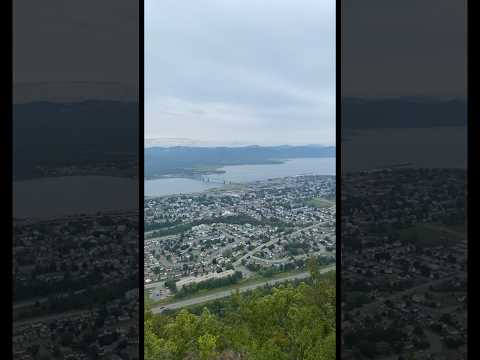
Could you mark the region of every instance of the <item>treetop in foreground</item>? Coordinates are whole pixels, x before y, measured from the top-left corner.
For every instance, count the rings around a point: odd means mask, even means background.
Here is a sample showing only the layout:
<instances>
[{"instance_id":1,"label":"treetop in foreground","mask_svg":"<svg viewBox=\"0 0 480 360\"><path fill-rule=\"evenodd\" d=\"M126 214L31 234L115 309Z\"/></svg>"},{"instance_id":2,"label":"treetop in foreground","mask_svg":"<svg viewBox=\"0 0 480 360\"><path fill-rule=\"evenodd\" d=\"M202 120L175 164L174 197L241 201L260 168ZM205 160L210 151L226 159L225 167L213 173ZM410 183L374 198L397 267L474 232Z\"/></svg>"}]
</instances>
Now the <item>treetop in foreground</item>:
<instances>
[{"instance_id":1,"label":"treetop in foreground","mask_svg":"<svg viewBox=\"0 0 480 360\"><path fill-rule=\"evenodd\" d=\"M237 293L227 300L222 301L221 306L212 311L205 307L198 313L184 309L173 315L152 315L147 308L145 316L145 359L150 360L158 359L173 360L187 359L196 360L245 360L290 360L294 359L319 360L335 359L335 277L333 272L323 277L311 266L312 278L295 286L290 284L274 288L270 291L258 290L246 295Z\"/></svg>"}]
</instances>

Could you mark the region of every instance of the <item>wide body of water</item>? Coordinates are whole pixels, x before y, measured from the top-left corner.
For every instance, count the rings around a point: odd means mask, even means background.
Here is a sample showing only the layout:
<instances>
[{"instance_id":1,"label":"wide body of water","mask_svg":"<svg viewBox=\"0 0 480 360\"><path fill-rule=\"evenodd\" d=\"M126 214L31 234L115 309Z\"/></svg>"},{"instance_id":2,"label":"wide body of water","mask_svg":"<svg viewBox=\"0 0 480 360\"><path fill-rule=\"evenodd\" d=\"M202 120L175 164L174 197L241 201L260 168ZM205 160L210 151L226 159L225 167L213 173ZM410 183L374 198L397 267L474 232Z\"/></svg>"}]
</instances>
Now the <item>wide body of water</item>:
<instances>
[{"instance_id":1,"label":"wide body of water","mask_svg":"<svg viewBox=\"0 0 480 360\"><path fill-rule=\"evenodd\" d=\"M353 172L383 167L393 164L408 163L413 167L420 168L456 168L465 169L467 158L467 132L465 127L456 127L442 128L413 128L373 129L350 131L345 131L342 146L342 162L343 172Z\"/></svg>"},{"instance_id":2,"label":"wide body of water","mask_svg":"<svg viewBox=\"0 0 480 360\"><path fill-rule=\"evenodd\" d=\"M134 210L138 208L138 182L133 179L103 176L69 176L65 177L53 177L13 182L13 213L16 218L48 219L101 212ZM223 186L223 182L230 183L240 183L278 177L306 174L335 174L335 158L312 158L289 160L282 164L249 165L229 166L224 168L225 174L209 176L211 183L185 178L169 178L145 181L145 196L161 196L174 194L200 192L215 187Z\"/></svg>"},{"instance_id":3,"label":"wide body of water","mask_svg":"<svg viewBox=\"0 0 480 360\"><path fill-rule=\"evenodd\" d=\"M363 170L386 166L390 164L407 162L416 167L465 168L466 160L466 128L433 128L431 129L383 129L356 131L346 135L343 145L343 152L350 155L343 159L343 170L347 172ZM38 179L14 182L14 217L50 218L103 211L133 210L138 206L137 181L124 178L101 176L70 176ZM324 175L335 175L335 158L301 158L288 160L281 164L270 164L227 166L223 168L226 173L209 175L204 177L209 179L210 183L184 178L168 178L145 181L145 196L162 196L183 193L201 192L211 188L223 186L223 183L243 183L274 178L307 174Z\"/></svg>"},{"instance_id":4,"label":"wide body of water","mask_svg":"<svg viewBox=\"0 0 480 360\"><path fill-rule=\"evenodd\" d=\"M13 213L16 218L28 218L43 219L63 217L81 214L89 214L100 212L133 210L138 208L138 182L132 179L106 176L69 176L67 177L56 177L17 181L13 182Z\"/></svg>"},{"instance_id":5,"label":"wide body of water","mask_svg":"<svg viewBox=\"0 0 480 360\"><path fill-rule=\"evenodd\" d=\"M335 158L299 158L295 159L288 159L284 163L276 164L266 164L226 166L220 169L226 172L219 174L215 174L203 176L205 181L182 178L164 178L145 181L145 195L150 197L171 195L176 194L200 192L212 188L220 187L224 184L237 183L246 183L256 181L290 176L305 175L335 175Z\"/></svg>"}]
</instances>

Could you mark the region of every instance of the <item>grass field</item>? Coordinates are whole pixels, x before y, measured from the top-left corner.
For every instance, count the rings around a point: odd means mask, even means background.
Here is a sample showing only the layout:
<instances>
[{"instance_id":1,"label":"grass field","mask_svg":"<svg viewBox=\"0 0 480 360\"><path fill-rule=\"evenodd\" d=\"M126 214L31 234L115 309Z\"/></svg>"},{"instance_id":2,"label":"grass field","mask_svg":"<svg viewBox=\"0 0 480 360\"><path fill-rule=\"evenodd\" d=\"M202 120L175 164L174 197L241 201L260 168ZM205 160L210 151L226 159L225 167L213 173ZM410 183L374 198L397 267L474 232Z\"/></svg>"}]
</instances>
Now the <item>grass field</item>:
<instances>
[{"instance_id":1,"label":"grass field","mask_svg":"<svg viewBox=\"0 0 480 360\"><path fill-rule=\"evenodd\" d=\"M450 243L454 243L460 240L464 239L466 233L459 231L460 227L449 227L444 225L427 223L425 224L421 224L405 229L399 230L399 236L400 240L413 241L418 245L423 247L436 246L443 244L447 245Z\"/></svg>"},{"instance_id":2,"label":"grass field","mask_svg":"<svg viewBox=\"0 0 480 360\"><path fill-rule=\"evenodd\" d=\"M306 202L307 204L307 205L319 208L327 208L332 206L335 205L335 202L321 198L312 198Z\"/></svg>"}]
</instances>

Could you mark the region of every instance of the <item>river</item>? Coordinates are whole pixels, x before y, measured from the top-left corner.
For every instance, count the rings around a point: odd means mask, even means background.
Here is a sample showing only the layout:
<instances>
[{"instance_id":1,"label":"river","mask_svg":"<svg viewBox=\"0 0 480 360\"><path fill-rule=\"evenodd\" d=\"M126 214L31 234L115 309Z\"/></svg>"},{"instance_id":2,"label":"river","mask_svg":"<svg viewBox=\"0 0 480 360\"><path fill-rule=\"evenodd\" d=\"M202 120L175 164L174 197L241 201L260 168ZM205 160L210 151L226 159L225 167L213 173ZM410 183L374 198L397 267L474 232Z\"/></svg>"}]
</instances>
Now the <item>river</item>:
<instances>
[{"instance_id":1,"label":"river","mask_svg":"<svg viewBox=\"0 0 480 360\"><path fill-rule=\"evenodd\" d=\"M145 196L163 196L184 193L200 192L211 188L220 187L224 184L235 183L244 183L275 178L300 175L335 175L335 158L298 158L294 159L287 159L284 163L274 164L240 165L226 166L220 169L225 173L208 175L203 176L203 181L194 179L178 178L165 178L149 180L145 180Z\"/></svg>"},{"instance_id":2,"label":"river","mask_svg":"<svg viewBox=\"0 0 480 360\"><path fill-rule=\"evenodd\" d=\"M13 193L14 217L19 218L27 218L44 219L69 216L80 214L91 214L96 212L130 210L138 209L138 182L132 179L106 176L68 176L66 177L50 177L21 181L14 181L13 186Z\"/></svg>"}]
</instances>

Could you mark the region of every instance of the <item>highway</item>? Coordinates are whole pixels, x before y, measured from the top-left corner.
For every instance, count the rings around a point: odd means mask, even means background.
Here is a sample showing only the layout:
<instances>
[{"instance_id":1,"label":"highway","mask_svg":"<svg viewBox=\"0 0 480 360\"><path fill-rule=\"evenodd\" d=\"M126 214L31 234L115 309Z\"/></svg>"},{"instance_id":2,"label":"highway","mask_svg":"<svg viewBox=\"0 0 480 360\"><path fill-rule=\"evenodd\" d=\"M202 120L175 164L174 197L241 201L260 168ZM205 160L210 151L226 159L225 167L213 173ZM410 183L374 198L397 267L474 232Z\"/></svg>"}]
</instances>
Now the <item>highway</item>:
<instances>
[{"instance_id":1,"label":"highway","mask_svg":"<svg viewBox=\"0 0 480 360\"><path fill-rule=\"evenodd\" d=\"M152 313L156 314L161 313L166 310L174 310L194 305L196 305L223 298L230 296L238 290L240 292L244 292L268 285L273 285L288 281L299 279L304 279L310 276L310 272L301 273L281 278L267 280L254 284L246 285L239 288L216 292L214 293L183 300L181 300L168 304L156 306L152 308ZM320 273L326 273L335 270L335 265L331 265L320 270Z\"/></svg>"}]
</instances>

